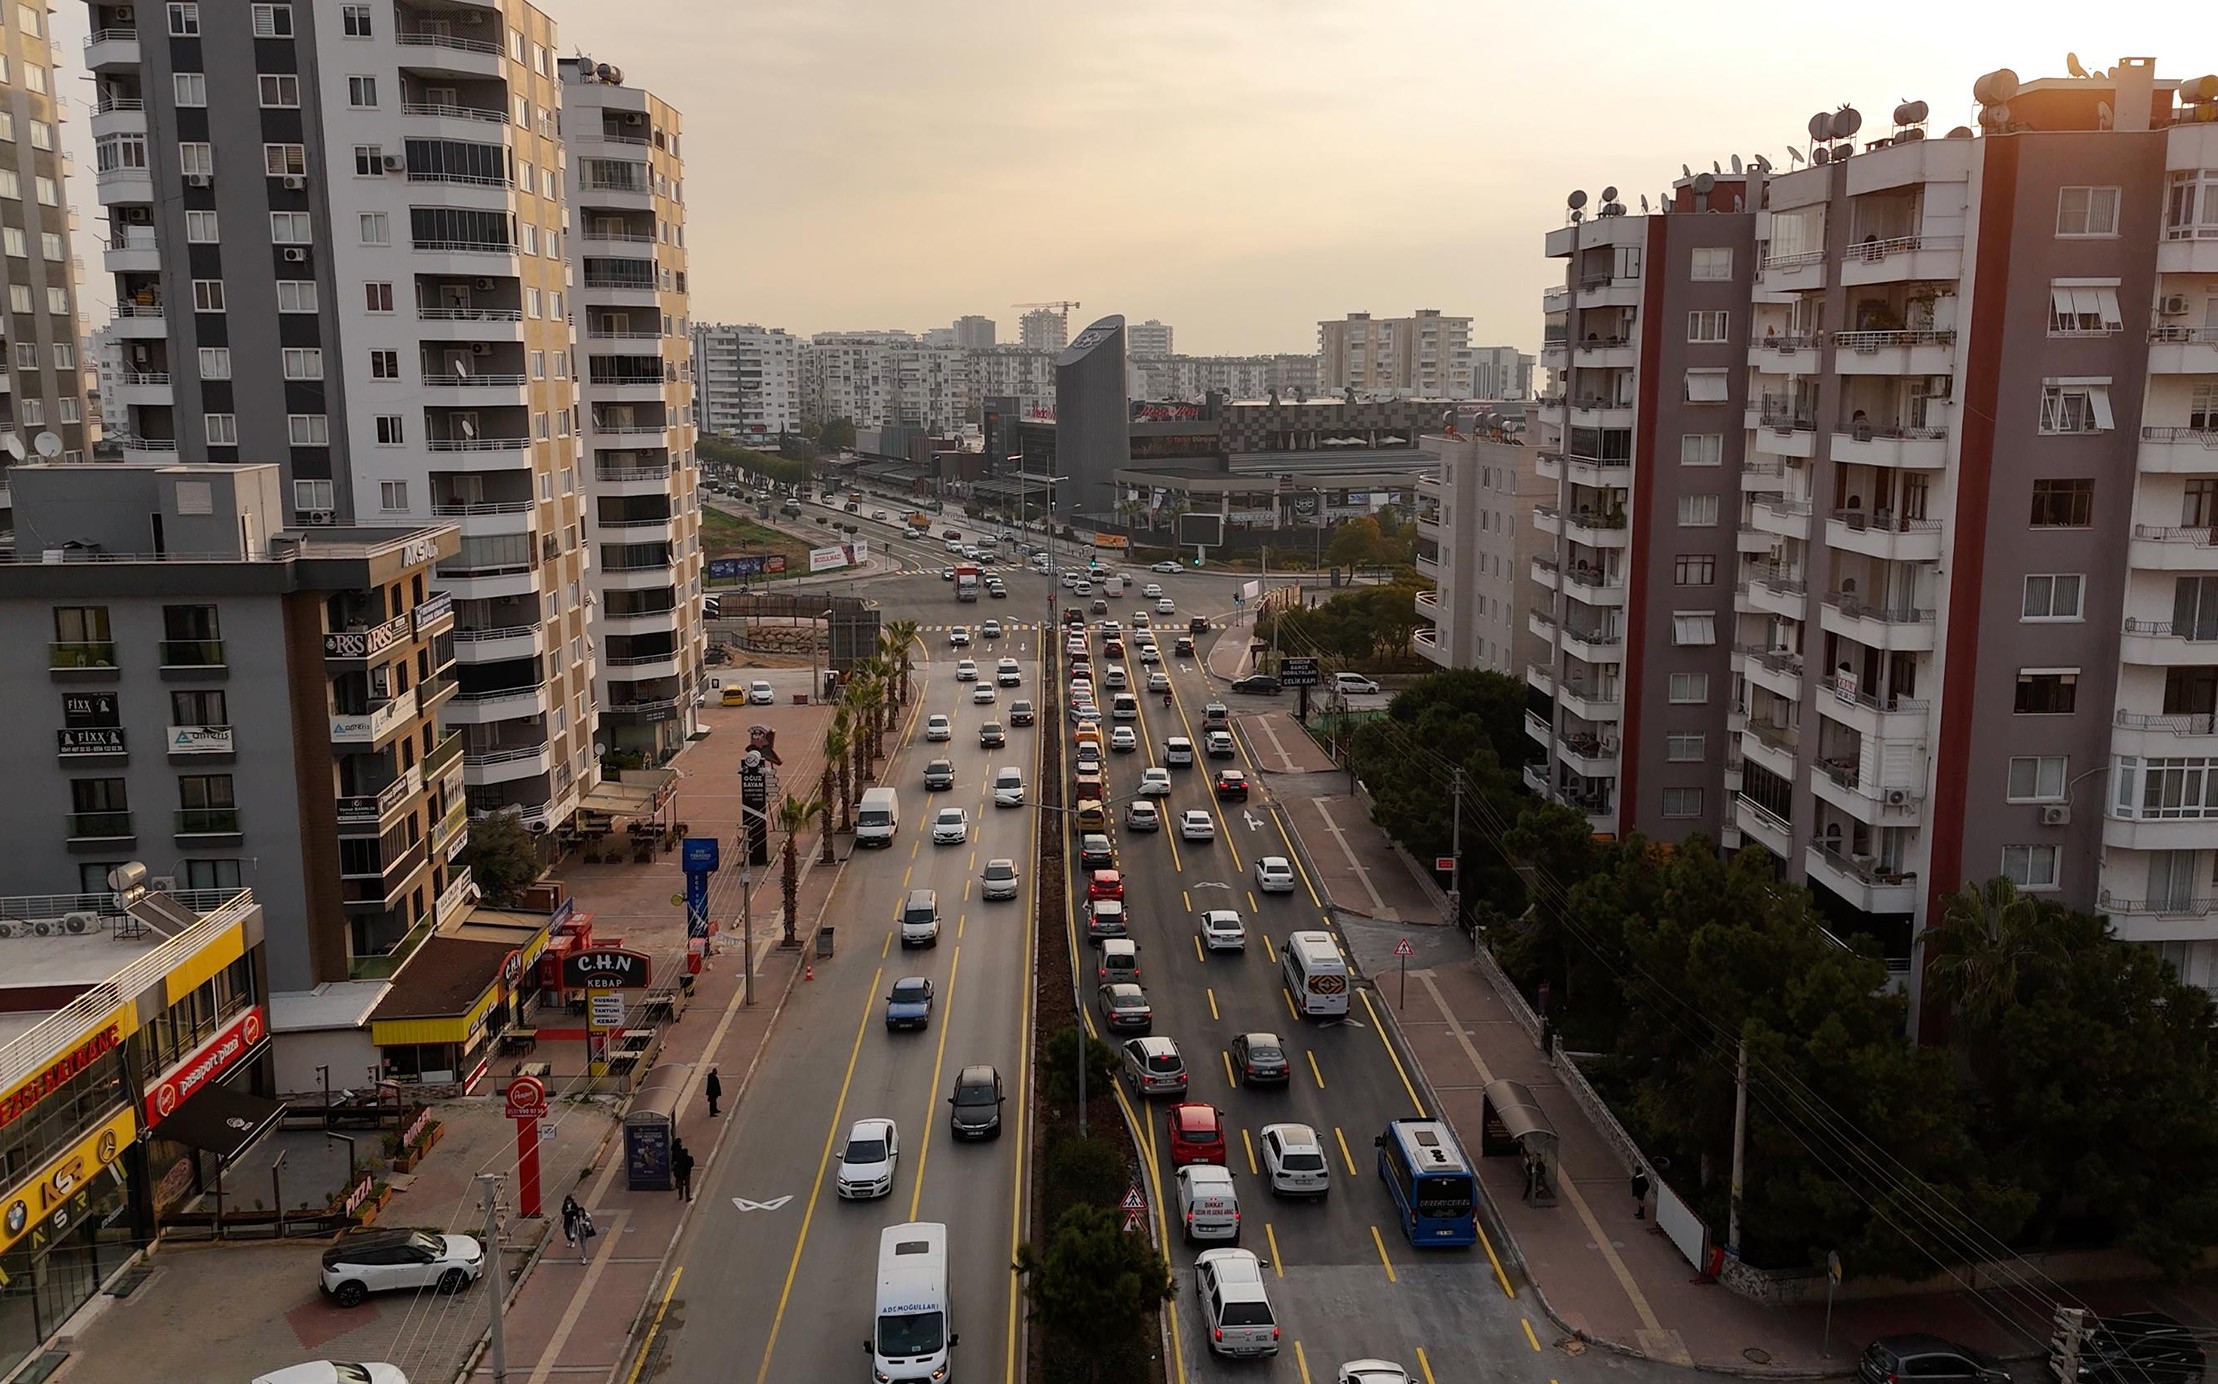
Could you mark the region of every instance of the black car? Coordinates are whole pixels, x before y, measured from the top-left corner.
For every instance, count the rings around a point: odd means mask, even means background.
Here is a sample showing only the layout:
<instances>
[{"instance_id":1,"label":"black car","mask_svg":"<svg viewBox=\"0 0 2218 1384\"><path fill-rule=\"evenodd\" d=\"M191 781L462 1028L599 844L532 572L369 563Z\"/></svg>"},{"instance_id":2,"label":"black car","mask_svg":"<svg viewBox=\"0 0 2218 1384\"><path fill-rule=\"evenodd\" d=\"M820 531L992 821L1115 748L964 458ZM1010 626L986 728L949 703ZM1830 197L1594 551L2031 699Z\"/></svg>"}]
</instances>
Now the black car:
<instances>
[{"instance_id":1,"label":"black car","mask_svg":"<svg viewBox=\"0 0 2218 1384\"><path fill-rule=\"evenodd\" d=\"M1897 1384L1914 1379L1917 1384L2008 1384L2010 1374L2001 1364L1985 1354L1931 1334L1906 1334L1880 1338L1869 1345L1858 1362L1857 1373L1862 1384Z\"/></svg>"},{"instance_id":2,"label":"black car","mask_svg":"<svg viewBox=\"0 0 2218 1384\"><path fill-rule=\"evenodd\" d=\"M1007 719L1010 725L1019 727L1034 725L1036 717L1035 708L1029 700L1016 700L1010 706Z\"/></svg>"},{"instance_id":3,"label":"black car","mask_svg":"<svg viewBox=\"0 0 2218 1384\"><path fill-rule=\"evenodd\" d=\"M1140 985L1127 982L1117 982L1100 986L1096 996L1105 1028L1113 1032L1148 1033L1152 1028L1152 1009Z\"/></svg>"},{"instance_id":4,"label":"black car","mask_svg":"<svg viewBox=\"0 0 2218 1384\"><path fill-rule=\"evenodd\" d=\"M1001 1130L1001 1106L1004 1100L1002 1081L996 1068L989 1064L964 1067L958 1074L949 1102L952 1107L950 1121L952 1135L959 1139L997 1138Z\"/></svg>"},{"instance_id":5,"label":"black car","mask_svg":"<svg viewBox=\"0 0 2218 1384\"><path fill-rule=\"evenodd\" d=\"M927 790L951 790L955 785L955 772L951 760L942 758L929 761L925 768L923 776L924 784Z\"/></svg>"},{"instance_id":6,"label":"black car","mask_svg":"<svg viewBox=\"0 0 2218 1384\"><path fill-rule=\"evenodd\" d=\"M1194 653L1194 643L1192 637L1183 635L1176 638L1173 647L1173 654L1177 657L1191 657Z\"/></svg>"},{"instance_id":7,"label":"black car","mask_svg":"<svg viewBox=\"0 0 2218 1384\"><path fill-rule=\"evenodd\" d=\"M1234 681L1230 685L1230 690L1237 693L1276 696L1282 691L1282 685L1277 677L1266 674L1252 674Z\"/></svg>"},{"instance_id":8,"label":"black car","mask_svg":"<svg viewBox=\"0 0 2218 1384\"><path fill-rule=\"evenodd\" d=\"M2149 1311L2104 1318L2090 1322L2080 1345L2078 1378L2086 1384L2193 1384L2204 1376L2205 1351L2189 1328L2165 1313Z\"/></svg>"},{"instance_id":9,"label":"black car","mask_svg":"<svg viewBox=\"0 0 2218 1384\"><path fill-rule=\"evenodd\" d=\"M1284 1084L1289 1080L1290 1062L1287 1054L1276 1035L1266 1032L1252 1032L1238 1035L1232 1041L1230 1055L1243 1085Z\"/></svg>"},{"instance_id":10,"label":"black car","mask_svg":"<svg viewBox=\"0 0 2218 1384\"><path fill-rule=\"evenodd\" d=\"M1099 833L1087 833L1082 836L1080 846L1080 867L1085 870L1106 869L1115 867L1115 858L1112 843L1107 835Z\"/></svg>"},{"instance_id":11,"label":"black car","mask_svg":"<svg viewBox=\"0 0 2218 1384\"><path fill-rule=\"evenodd\" d=\"M979 728L979 745L985 748L995 748L1004 746L1007 741L1001 723L993 721L982 722Z\"/></svg>"},{"instance_id":12,"label":"black car","mask_svg":"<svg viewBox=\"0 0 2218 1384\"><path fill-rule=\"evenodd\" d=\"M1243 771L1236 769L1227 769L1217 772L1214 783L1214 794L1219 801L1247 801L1249 796L1249 784Z\"/></svg>"}]
</instances>

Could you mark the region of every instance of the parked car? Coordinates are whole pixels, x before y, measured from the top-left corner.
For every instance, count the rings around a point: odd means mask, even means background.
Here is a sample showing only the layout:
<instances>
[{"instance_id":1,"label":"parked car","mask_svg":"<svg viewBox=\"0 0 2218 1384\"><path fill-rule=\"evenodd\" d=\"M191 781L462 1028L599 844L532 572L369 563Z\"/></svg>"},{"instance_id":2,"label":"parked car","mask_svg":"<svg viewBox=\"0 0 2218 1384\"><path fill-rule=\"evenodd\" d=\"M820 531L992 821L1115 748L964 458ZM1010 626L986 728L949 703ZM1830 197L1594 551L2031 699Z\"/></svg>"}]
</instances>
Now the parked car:
<instances>
[{"instance_id":1,"label":"parked car","mask_svg":"<svg viewBox=\"0 0 2218 1384\"><path fill-rule=\"evenodd\" d=\"M1333 687L1335 691L1343 695L1378 695L1383 691L1377 682L1363 675L1349 672L1339 672L1334 674Z\"/></svg>"},{"instance_id":2,"label":"parked car","mask_svg":"<svg viewBox=\"0 0 2218 1384\"><path fill-rule=\"evenodd\" d=\"M320 1289L341 1307L358 1306L373 1292L432 1288L447 1295L461 1292L483 1275L485 1264L483 1245L472 1237L406 1229L369 1230L345 1236L321 1255Z\"/></svg>"},{"instance_id":3,"label":"parked car","mask_svg":"<svg viewBox=\"0 0 2218 1384\"><path fill-rule=\"evenodd\" d=\"M2078 1379L2085 1384L2195 1384L2203 1378L2206 1353L2195 1332L2164 1312L2147 1311L2097 1319L2089 1323L2079 1350Z\"/></svg>"},{"instance_id":4,"label":"parked car","mask_svg":"<svg viewBox=\"0 0 2218 1384\"><path fill-rule=\"evenodd\" d=\"M1374 1357L1343 1362L1338 1368L1335 1384L1413 1384L1410 1373L1403 1367L1393 1362Z\"/></svg>"},{"instance_id":5,"label":"parked car","mask_svg":"<svg viewBox=\"0 0 2218 1384\"><path fill-rule=\"evenodd\" d=\"M1152 1028L1153 1012L1141 986L1130 983L1116 983L1099 986L1097 994L1097 1002L1105 1028L1112 1032L1148 1033Z\"/></svg>"},{"instance_id":6,"label":"parked car","mask_svg":"<svg viewBox=\"0 0 2218 1384\"><path fill-rule=\"evenodd\" d=\"M1176 561L1164 560L1152 564L1150 570L1157 573L1174 574L1181 570Z\"/></svg>"},{"instance_id":7,"label":"parked car","mask_svg":"<svg viewBox=\"0 0 2218 1384\"><path fill-rule=\"evenodd\" d=\"M775 693L769 681L757 679L750 682L748 690L748 702L753 705L769 705L775 702Z\"/></svg>"},{"instance_id":8,"label":"parked car","mask_svg":"<svg viewBox=\"0 0 2218 1384\"><path fill-rule=\"evenodd\" d=\"M1288 1054L1276 1034L1261 1031L1238 1034L1231 1043L1230 1057L1242 1085L1283 1085L1289 1081L1291 1068Z\"/></svg>"},{"instance_id":9,"label":"parked car","mask_svg":"<svg viewBox=\"0 0 2218 1384\"><path fill-rule=\"evenodd\" d=\"M1278 695L1283 689L1278 677L1266 674L1252 674L1236 680L1230 684L1230 690L1237 693L1273 696Z\"/></svg>"},{"instance_id":10,"label":"parked car","mask_svg":"<svg viewBox=\"0 0 2218 1384\"><path fill-rule=\"evenodd\" d=\"M932 981L924 977L905 977L895 981L886 1003L885 1024L889 1030L913 1029L920 1030L928 1028L935 1000L935 989Z\"/></svg>"},{"instance_id":11,"label":"parked car","mask_svg":"<svg viewBox=\"0 0 2218 1384\"><path fill-rule=\"evenodd\" d=\"M2011 1375L1999 1361L1971 1348L1925 1332L1883 1337L1871 1343L1859 1359L1856 1373L1863 1384L1898 1384L1913 1379L1919 1384L2008 1384Z\"/></svg>"},{"instance_id":12,"label":"parked car","mask_svg":"<svg viewBox=\"0 0 2218 1384\"><path fill-rule=\"evenodd\" d=\"M1266 1125L1261 1132L1260 1139L1264 1168L1272 1193L1282 1195L1326 1196L1330 1185L1330 1164L1319 1136L1311 1126L1297 1122Z\"/></svg>"}]
</instances>

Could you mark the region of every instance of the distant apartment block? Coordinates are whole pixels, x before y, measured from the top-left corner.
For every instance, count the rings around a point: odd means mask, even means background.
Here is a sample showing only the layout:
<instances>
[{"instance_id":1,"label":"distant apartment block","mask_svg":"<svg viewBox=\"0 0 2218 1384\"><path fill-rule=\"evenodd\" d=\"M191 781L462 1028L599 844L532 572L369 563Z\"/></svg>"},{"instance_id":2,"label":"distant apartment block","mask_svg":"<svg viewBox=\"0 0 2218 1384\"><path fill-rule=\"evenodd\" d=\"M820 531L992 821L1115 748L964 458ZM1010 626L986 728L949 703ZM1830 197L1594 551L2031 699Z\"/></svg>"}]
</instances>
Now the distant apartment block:
<instances>
[{"instance_id":1,"label":"distant apartment block","mask_svg":"<svg viewBox=\"0 0 2218 1384\"><path fill-rule=\"evenodd\" d=\"M1164 358L1173 355L1173 327L1153 319L1143 323L1127 325L1128 355L1135 360Z\"/></svg>"},{"instance_id":2,"label":"distant apartment block","mask_svg":"<svg viewBox=\"0 0 2218 1384\"><path fill-rule=\"evenodd\" d=\"M1473 347L1472 356L1472 385L1474 398L1491 400L1523 400L1531 397L1537 359L1533 355L1519 352L1515 347Z\"/></svg>"},{"instance_id":3,"label":"distant apartment block","mask_svg":"<svg viewBox=\"0 0 2218 1384\"><path fill-rule=\"evenodd\" d=\"M699 430L749 445L774 450L780 436L801 431L800 340L781 328L696 323L693 328L696 424Z\"/></svg>"},{"instance_id":4,"label":"distant apartment block","mask_svg":"<svg viewBox=\"0 0 2218 1384\"><path fill-rule=\"evenodd\" d=\"M1305 355L1205 356L1174 355L1150 358L1134 357L1128 362L1137 398L1199 402L1213 392L1233 401L1263 400L1275 393L1289 402L1317 394L1317 358Z\"/></svg>"},{"instance_id":5,"label":"distant apartment block","mask_svg":"<svg viewBox=\"0 0 2218 1384\"><path fill-rule=\"evenodd\" d=\"M1350 313L1344 320L1319 322L1319 386L1333 393L1353 388L1360 397L1475 398L1469 317L1450 317L1430 308L1405 318L1374 318L1368 313Z\"/></svg>"},{"instance_id":6,"label":"distant apartment block","mask_svg":"<svg viewBox=\"0 0 2218 1384\"><path fill-rule=\"evenodd\" d=\"M1555 497L1556 485L1538 478L1535 449L1468 433L1455 436L1427 434L1418 441L1422 451L1437 460L1437 468L1416 480L1417 567L1436 587L1416 597L1417 614L1424 620L1412 639L1416 651L1445 668L1481 668L1522 679L1525 668L1544 659L1543 618L1527 607L1527 572L1540 543L1540 530L1531 522L1535 511Z\"/></svg>"},{"instance_id":7,"label":"distant apartment block","mask_svg":"<svg viewBox=\"0 0 2218 1384\"><path fill-rule=\"evenodd\" d=\"M827 332L815 334L800 350L800 404L803 421L817 424L844 417L859 427L910 426L941 434L952 433L968 420L972 393L967 352L951 347L929 347L907 332Z\"/></svg>"},{"instance_id":8,"label":"distant apartment block","mask_svg":"<svg viewBox=\"0 0 2218 1384\"><path fill-rule=\"evenodd\" d=\"M1027 350L1059 352L1069 344L1068 318L1062 309L1051 307L1042 307L1025 312L1019 320L1019 343Z\"/></svg>"},{"instance_id":9,"label":"distant apartment block","mask_svg":"<svg viewBox=\"0 0 2218 1384\"><path fill-rule=\"evenodd\" d=\"M957 319L952 325L955 345L967 350L990 349L996 345L997 322L993 319L977 315L966 315Z\"/></svg>"}]
</instances>

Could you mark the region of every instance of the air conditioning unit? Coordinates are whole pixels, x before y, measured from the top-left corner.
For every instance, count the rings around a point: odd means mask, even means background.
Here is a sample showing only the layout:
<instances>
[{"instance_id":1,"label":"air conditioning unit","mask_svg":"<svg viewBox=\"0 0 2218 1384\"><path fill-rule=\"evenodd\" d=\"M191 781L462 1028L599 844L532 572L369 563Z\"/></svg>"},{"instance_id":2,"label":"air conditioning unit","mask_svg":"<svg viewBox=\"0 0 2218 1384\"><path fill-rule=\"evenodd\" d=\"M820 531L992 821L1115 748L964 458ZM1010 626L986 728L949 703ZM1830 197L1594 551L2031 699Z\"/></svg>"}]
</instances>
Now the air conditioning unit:
<instances>
[{"instance_id":1,"label":"air conditioning unit","mask_svg":"<svg viewBox=\"0 0 2218 1384\"><path fill-rule=\"evenodd\" d=\"M1885 804L1890 807L1902 807L1908 805L1911 797L1909 790L1902 788L1891 788L1884 791L1884 798Z\"/></svg>"},{"instance_id":2,"label":"air conditioning unit","mask_svg":"<svg viewBox=\"0 0 2218 1384\"><path fill-rule=\"evenodd\" d=\"M173 893L177 891L177 881L175 876L152 876L147 881L147 888L153 892Z\"/></svg>"},{"instance_id":3,"label":"air conditioning unit","mask_svg":"<svg viewBox=\"0 0 2218 1384\"><path fill-rule=\"evenodd\" d=\"M183 180L185 186L195 188L207 188L212 186L212 176L204 174L185 174Z\"/></svg>"},{"instance_id":4,"label":"air conditioning unit","mask_svg":"<svg viewBox=\"0 0 2218 1384\"><path fill-rule=\"evenodd\" d=\"M2044 806L2039 810L2039 823L2044 826L2058 826L2069 825L2071 818L2071 812L2068 804L2054 804Z\"/></svg>"},{"instance_id":5,"label":"air conditioning unit","mask_svg":"<svg viewBox=\"0 0 2218 1384\"><path fill-rule=\"evenodd\" d=\"M336 515L334 511L326 510L308 511L305 516L306 523L311 526L329 526L336 523Z\"/></svg>"},{"instance_id":6,"label":"air conditioning unit","mask_svg":"<svg viewBox=\"0 0 2218 1384\"><path fill-rule=\"evenodd\" d=\"M79 934L98 929L99 917L95 913L81 912L66 913L60 921L64 930L69 933Z\"/></svg>"},{"instance_id":7,"label":"air conditioning unit","mask_svg":"<svg viewBox=\"0 0 2218 1384\"><path fill-rule=\"evenodd\" d=\"M473 288L482 291L491 291L495 286L495 281L489 277L481 277L473 280Z\"/></svg>"},{"instance_id":8,"label":"air conditioning unit","mask_svg":"<svg viewBox=\"0 0 2218 1384\"><path fill-rule=\"evenodd\" d=\"M12 919L0 919L0 938L19 936L28 925L20 920Z\"/></svg>"},{"instance_id":9,"label":"air conditioning unit","mask_svg":"<svg viewBox=\"0 0 2218 1384\"><path fill-rule=\"evenodd\" d=\"M405 157L401 155L384 155L382 159L382 165L385 172L405 172L406 164Z\"/></svg>"},{"instance_id":10,"label":"air conditioning unit","mask_svg":"<svg viewBox=\"0 0 2218 1384\"><path fill-rule=\"evenodd\" d=\"M303 190L306 186L306 178L301 175L287 175L282 180L283 186L289 190Z\"/></svg>"},{"instance_id":11,"label":"air conditioning unit","mask_svg":"<svg viewBox=\"0 0 2218 1384\"><path fill-rule=\"evenodd\" d=\"M2163 299L2160 311L2163 316L2185 316L2189 310L2189 299L2184 295L2169 295Z\"/></svg>"},{"instance_id":12,"label":"air conditioning unit","mask_svg":"<svg viewBox=\"0 0 2218 1384\"><path fill-rule=\"evenodd\" d=\"M111 18L116 25L129 25L135 23L135 12L132 6L121 6L113 10Z\"/></svg>"},{"instance_id":13,"label":"air conditioning unit","mask_svg":"<svg viewBox=\"0 0 2218 1384\"><path fill-rule=\"evenodd\" d=\"M470 346L471 354L479 356L485 356L492 354L492 344L487 342L472 342Z\"/></svg>"},{"instance_id":14,"label":"air conditioning unit","mask_svg":"<svg viewBox=\"0 0 2218 1384\"><path fill-rule=\"evenodd\" d=\"M626 126L635 127L645 125L645 117L643 113L631 112L625 114L623 122Z\"/></svg>"},{"instance_id":15,"label":"air conditioning unit","mask_svg":"<svg viewBox=\"0 0 2218 1384\"><path fill-rule=\"evenodd\" d=\"M305 248L293 247L284 250L283 257L286 262L293 263L305 263L309 257Z\"/></svg>"}]
</instances>

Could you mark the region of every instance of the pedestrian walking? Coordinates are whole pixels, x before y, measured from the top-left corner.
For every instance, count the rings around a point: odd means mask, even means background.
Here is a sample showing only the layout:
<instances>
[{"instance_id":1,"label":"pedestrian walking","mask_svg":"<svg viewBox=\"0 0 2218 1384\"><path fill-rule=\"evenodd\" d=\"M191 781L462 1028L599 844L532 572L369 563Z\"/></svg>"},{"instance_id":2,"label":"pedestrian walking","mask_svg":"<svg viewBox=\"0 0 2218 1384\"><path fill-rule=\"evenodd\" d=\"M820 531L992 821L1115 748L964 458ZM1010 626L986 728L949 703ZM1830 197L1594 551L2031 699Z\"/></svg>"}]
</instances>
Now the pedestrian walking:
<instances>
[{"instance_id":1,"label":"pedestrian walking","mask_svg":"<svg viewBox=\"0 0 2218 1384\"><path fill-rule=\"evenodd\" d=\"M718 1106L723 1093L722 1085L717 1068L712 1065L708 1072L705 1085L705 1093L710 1115L715 1118L719 1114Z\"/></svg>"},{"instance_id":2,"label":"pedestrian walking","mask_svg":"<svg viewBox=\"0 0 2218 1384\"><path fill-rule=\"evenodd\" d=\"M565 1195L560 1211L562 1230L566 1244L574 1244L576 1239L576 1227L578 1218L582 1213L582 1208L573 1196Z\"/></svg>"},{"instance_id":3,"label":"pedestrian walking","mask_svg":"<svg viewBox=\"0 0 2218 1384\"><path fill-rule=\"evenodd\" d=\"M589 1258L589 1241L598 1234L590 1214L581 1207L578 1214L576 1229L580 1264L588 1263Z\"/></svg>"},{"instance_id":4,"label":"pedestrian walking","mask_svg":"<svg viewBox=\"0 0 2218 1384\"><path fill-rule=\"evenodd\" d=\"M1636 1168L1631 1178L1630 1187L1635 1204L1635 1219L1640 1220L1645 1218L1645 1201L1651 1185L1645 1170Z\"/></svg>"},{"instance_id":5,"label":"pedestrian walking","mask_svg":"<svg viewBox=\"0 0 2218 1384\"><path fill-rule=\"evenodd\" d=\"M694 1156L682 1142L674 1142L672 1164L677 1190L681 1200L689 1202L692 1198L691 1179L695 1164Z\"/></svg>"}]
</instances>

